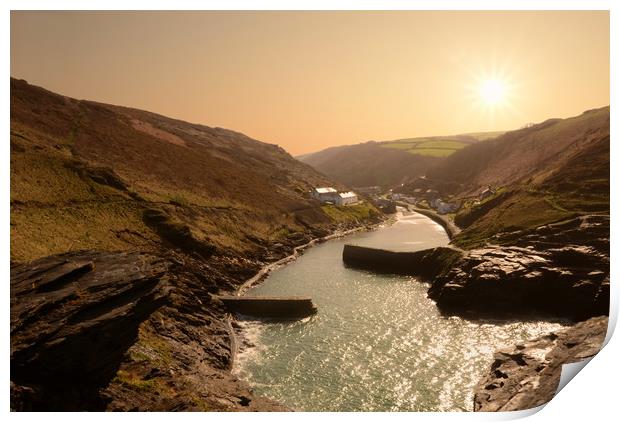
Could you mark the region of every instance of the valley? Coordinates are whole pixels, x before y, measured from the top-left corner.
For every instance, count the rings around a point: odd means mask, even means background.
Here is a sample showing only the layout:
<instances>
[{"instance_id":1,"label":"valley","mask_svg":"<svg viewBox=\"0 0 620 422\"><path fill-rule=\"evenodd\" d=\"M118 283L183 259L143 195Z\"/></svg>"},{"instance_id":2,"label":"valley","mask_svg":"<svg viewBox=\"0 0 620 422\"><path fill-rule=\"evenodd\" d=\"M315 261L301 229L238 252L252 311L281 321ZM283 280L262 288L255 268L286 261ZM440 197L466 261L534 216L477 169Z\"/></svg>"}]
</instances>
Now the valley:
<instances>
[{"instance_id":1,"label":"valley","mask_svg":"<svg viewBox=\"0 0 620 422\"><path fill-rule=\"evenodd\" d=\"M277 146L260 142L233 131L187 123L142 111L64 97L11 78L11 399L14 410L258 410L281 409L278 404L253 396L248 387L230 375L231 345L224 308L210 294L231 292L266 265L290 254L295 247L332 233L379 222L384 218L371 204L363 203L331 211L310 198L310 188L322 184L342 186L294 159ZM21 290L43 276L50 287ZM153 295L142 294L139 285L150 286ZM74 263L81 263L83 270L73 271ZM74 362L69 368L59 360Z\"/></svg>"},{"instance_id":2,"label":"valley","mask_svg":"<svg viewBox=\"0 0 620 422\"><path fill-rule=\"evenodd\" d=\"M261 142L234 131L184 122L144 111L65 97L11 78L11 401L13 410L196 410L201 411L290 410L302 402L304 409L322 409L329 404L300 397L288 401L279 389L255 389L245 370L235 370L238 341L244 342L244 321L232 319L216 295L234 294L249 280L295 253L303 245L327 242L315 249L331 251L324 271L340 273L343 265L333 248L350 240L327 240L348 232L381 228L360 238L391 235L392 243L379 246L391 250L400 242L421 244L403 263L368 257L358 260L369 273L398 273L393 285L430 313L437 327L456 317L462 326L456 331L443 327L454 337L485 321L535 321L513 336L493 327L485 342L503 348L581 321L601 327L609 302L609 108L595 109L570 119L554 119L516 131L411 139L335 148L296 160L279 146ZM518 390L502 391L486 396L473 388L493 356L481 350L478 362L451 400L437 401L440 388L420 401L410 399L411 389L388 399L343 397L339 410L463 410L500 409ZM449 229L450 240L435 251L434 237L416 239L428 222L408 232L381 210L385 202L428 215ZM379 185L378 193L363 193L359 202L341 206L312 199L312 189L328 185L339 191ZM312 261L302 257L267 278L294 271ZM296 339L288 336L268 340L283 347ZM288 291L290 283L275 288L272 282L256 289ZM437 205L456 204L453 211L442 214ZM319 322L334 311L319 308ZM392 381L398 385L404 372L397 370ZM409 303L399 303L401 313L408 313ZM560 338L582 335L578 328ZM346 270L347 277L358 277L359 272ZM428 289L408 285L429 282ZM253 366L254 376L268 376ZM525 375L511 369L514 379ZM451 366L463 358L455 354ZM307 273L314 284L312 265ZM321 255L312 248L307 256ZM486 386L496 382L488 375ZM359 291L355 300L366 300Z\"/></svg>"}]
</instances>

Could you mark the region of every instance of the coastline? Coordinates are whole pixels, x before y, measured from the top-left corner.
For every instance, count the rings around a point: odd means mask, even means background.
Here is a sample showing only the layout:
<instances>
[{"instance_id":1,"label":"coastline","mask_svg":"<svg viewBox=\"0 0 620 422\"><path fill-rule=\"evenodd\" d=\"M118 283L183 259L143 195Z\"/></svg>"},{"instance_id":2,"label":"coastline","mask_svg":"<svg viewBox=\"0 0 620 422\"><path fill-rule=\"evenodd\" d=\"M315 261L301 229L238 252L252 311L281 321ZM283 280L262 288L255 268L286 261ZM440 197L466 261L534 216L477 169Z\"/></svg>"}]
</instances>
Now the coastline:
<instances>
[{"instance_id":1,"label":"coastline","mask_svg":"<svg viewBox=\"0 0 620 422\"><path fill-rule=\"evenodd\" d=\"M271 271L296 259L305 249L328 240L334 239L367 229L375 229L382 226L387 222L381 222L370 227L360 227L350 230L315 239L303 245L296 247L291 255L264 267L254 276L241 285L237 291L239 296L243 294L254 285L266 279ZM501 410L494 407L503 406L503 402L512 398L512 389L506 388L498 388L493 392L499 396L488 397L484 395L488 391L487 385L494 389L505 380L496 381L493 377L494 372L490 370L481 377L478 386L474 387L474 393L477 401L473 411L484 411L486 406L491 406L486 410ZM523 378L523 373L528 374L538 368L538 361L527 358L525 366L518 368L520 372L511 373L510 380L513 384ZM231 344L235 348L232 357L231 372L234 368L235 354L242 352L238 348L237 334L243 339L243 332L238 329L236 333L232 326L233 316L228 320L231 337ZM558 334L568 330L574 329L574 325L570 323L566 328L541 337L527 340L525 344L536 343L549 339L555 339ZM555 387L556 375L559 379L559 372L553 372L554 383L545 390L545 394L539 403L545 403L551 400L555 393ZM527 400L534 398L539 391L536 387L533 391L522 391L519 397L523 396ZM504 350L499 348L492 354L496 362L502 362ZM437 219L426 213L420 212L414 207L407 207L408 211L418 213L438 223ZM557 369L559 363L564 361L554 356L552 360L550 355L550 366ZM593 356L598 350L597 343L588 348ZM508 410L519 410L519 408L531 407L522 403ZM543 353L533 346L532 356ZM517 343L505 350L513 348L518 351L521 343ZM451 238L449 231L445 230L447 234ZM439 224L445 229L445 225ZM392 223L396 220L392 219Z\"/></svg>"},{"instance_id":2,"label":"coastline","mask_svg":"<svg viewBox=\"0 0 620 422\"><path fill-rule=\"evenodd\" d=\"M425 216L431 219L443 227L451 242L454 237L460 233L461 229L452 222L446 218L438 214L431 210L422 209L414 206L405 204L403 202L403 206L407 205L407 209Z\"/></svg>"},{"instance_id":3,"label":"coastline","mask_svg":"<svg viewBox=\"0 0 620 422\"><path fill-rule=\"evenodd\" d=\"M293 253L279 260L264 266L254 276L247 280L236 289L235 294L237 296L241 296L257 283L262 281L274 270L293 261L299 257L303 251L317 244L320 244L330 240L344 237L359 232L376 230L391 220L387 219L381 222L371 225L358 227L343 231L337 231L329 235L313 239L306 243L298 246L293 249Z\"/></svg>"},{"instance_id":4,"label":"coastline","mask_svg":"<svg viewBox=\"0 0 620 422\"><path fill-rule=\"evenodd\" d=\"M318 244L321 244L327 241L344 237L359 232L376 230L386 225L391 225L397 220L393 217L389 217L378 223L356 227L352 229L341 231L338 230L331 234L326 236L315 238L304 244L295 247L292 254L264 266L253 276L241 284L234 292L234 296L242 296L253 287L267 278L272 271L282 266L290 263L294 261L307 249ZM230 340L231 353L228 368L229 372L233 372L236 361L236 357L239 351L239 342L237 338L238 334L233 327L233 321L237 323L237 319L232 313L228 313L225 321Z\"/></svg>"},{"instance_id":5,"label":"coastline","mask_svg":"<svg viewBox=\"0 0 620 422\"><path fill-rule=\"evenodd\" d=\"M429 218L435 222L443 227L451 242L454 237L460 233L461 229L455 224L447 218L429 209L425 209L417 207L414 205L400 201L395 201L396 204L408 210L425 216Z\"/></svg>"}]
</instances>

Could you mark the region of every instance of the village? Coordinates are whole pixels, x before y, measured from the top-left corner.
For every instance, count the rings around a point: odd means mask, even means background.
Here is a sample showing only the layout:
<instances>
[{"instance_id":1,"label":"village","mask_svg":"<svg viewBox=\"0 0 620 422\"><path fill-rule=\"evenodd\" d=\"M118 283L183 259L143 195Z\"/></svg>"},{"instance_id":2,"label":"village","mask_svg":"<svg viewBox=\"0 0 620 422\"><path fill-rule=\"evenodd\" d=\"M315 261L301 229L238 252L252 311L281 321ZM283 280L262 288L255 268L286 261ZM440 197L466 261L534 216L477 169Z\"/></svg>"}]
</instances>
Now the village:
<instances>
[{"instance_id":1,"label":"village","mask_svg":"<svg viewBox=\"0 0 620 422\"><path fill-rule=\"evenodd\" d=\"M402 189L402 184L400 188L390 189L386 191L379 186L356 187L354 191L348 191L338 192L334 187L318 187L312 189L311 196L322 203L340 206L355 204L361 201L358 193L385 212L390 213L396 212L396 203L403 202L418 207L429 208L441 215L456 213L467 202L476 205L495 195L498 189L488 186L472 197L462 198L458 200L443 200L438 191L431 188Z\"/></svg>"}]
</instances>

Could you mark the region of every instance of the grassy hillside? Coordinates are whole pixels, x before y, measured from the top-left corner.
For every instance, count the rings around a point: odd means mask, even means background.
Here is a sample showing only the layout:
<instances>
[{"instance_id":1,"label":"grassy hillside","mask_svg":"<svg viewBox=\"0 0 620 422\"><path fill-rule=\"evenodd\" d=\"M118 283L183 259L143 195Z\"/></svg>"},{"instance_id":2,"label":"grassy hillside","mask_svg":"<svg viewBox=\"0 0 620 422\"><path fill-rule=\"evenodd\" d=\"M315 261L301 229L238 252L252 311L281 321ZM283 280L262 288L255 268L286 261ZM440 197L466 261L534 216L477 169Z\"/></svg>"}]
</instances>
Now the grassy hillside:
<instances>
[{"instance_id":1,"label":"grassy hillside","mask_svg":"<svg viewBox=\"0 0 620 422\"><path fill-rule=\"evenodd\" d=\"M586 112L579 116L567 119L554 119L532 127L508 133L492 141L471 146L459 152L428 172L435 180L459 182L460 190L457 194L463 197L476 192L488 184L499 187L495 196L479 203L472 200L465 200L465 205L455 217L455 222L465 229L453 242L464 247L477 246L489 240L499 243L511 240L505 234L515 230L528 229L586 214L609 214L610 176L610 166L609 107Z\"/></svg>"},{"instance_id":2,"label":"grassy hillside","mask_svg":"<svg viewBox=\"0 0 620 422\"><path fill-rule=\"evenodd\" d=\"M526 128L508 132L494 139L474 144L458 151L429 169L426 176L430 179L459 185L458 193L465 195L475 193L488 185L505 186L514 183L524 182L531 177L533 182L538 183L548 175L565 166L572 156L588 148L591 143L609 135L609 107L584 112L582 115L566 119L551 119L539 124Z\"/></svg>"},{"instance_id":3,"label":"grassy hillside","mask_svg":"<svg viewBox=\"0 0 620 422\"><path fill-rule=\"evenodd\" d=\"M424 175L428 169L440 162L443 158L468 145L492 135L502 133L496 132L487 134L483 133L449 136L411 138L380 142L372 141L354 145L342 146L329 148L315 153L302 155L297 158L332 178L352 187L377 185L386 188L390 188Z\"/></svg>"},{"instance_id":4,"label":"grassy hillside","mask_svg":"<svg viewBox=\"0 0 620 422\"><path fill-rule=\"evenodd\" d=\"M312 186L335 183L306 165L296 160L278 146L259 142L237 132L179 121L144 111L68 98L11 78L11 261L24 261L63 251L90 248L109 250L126 249L157 249L163 244L184 245L197 251L228 250L250 253L261 250L270 242L282 242L284 237L324 231L334 227L337 222L306 194ZM358 217L351 214L350 223Z\"/></svg>"},{"instance_id":5,"label":"grassy hillside","mask_svg":"<svg viewBox=\"0 0 620 422\"><path fill-rule=\"evenodd\" d=\"M382 147L379 143L369 142L356 145L330 148L317 153L302 157L302 161L312 166L319 171L340 182L352 187L365 186L376 186L390 187L409 179L423 174L430 165L436 161L436 157L413 155L399 149Z\"/></svg>"}]
</instances>

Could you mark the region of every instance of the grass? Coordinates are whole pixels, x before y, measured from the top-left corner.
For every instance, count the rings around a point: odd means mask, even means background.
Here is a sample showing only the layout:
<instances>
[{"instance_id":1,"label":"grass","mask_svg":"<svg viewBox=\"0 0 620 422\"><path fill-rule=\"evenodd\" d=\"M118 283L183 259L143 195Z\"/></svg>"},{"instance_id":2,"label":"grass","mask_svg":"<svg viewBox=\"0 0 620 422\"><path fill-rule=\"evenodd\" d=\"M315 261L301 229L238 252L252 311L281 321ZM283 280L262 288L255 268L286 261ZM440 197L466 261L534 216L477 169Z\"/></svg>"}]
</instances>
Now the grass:
<instances>
[{"instance_id":1,"label":"grass","mask_svg":"<svg viewBox=\"0 0 620 422\"><path fill-rule=\"evenodd\" d=\"M144 225L141 218L142 212L141 208L131 203L110 203L94 202L84 205L49 207L28 207L11 210L11 260L19 262L29 261L40 257L72 250L92 249L111 250L124 250L148 246L157 239L153 232Z\"/></svg>"},{"instance_id":2,"label":"grass","mask_svg":"<svg viewBox=\"0 0 620 422\"><path fill-rule=\"evenodd\" d=\"M343 212L333 211L333 219L309 201L306 194L310 187L328 183L325 177L293 159L280 148L254 141L233 132L204 128L135 110L78 101L56 95L11 79L10 183L11 215L10 260L15 263L30 261L47 255L82 249L155 251L170 245L158 230L162 228L145 222L145 210L158 209L167 216L163 220L171 233L215 246L220 254L257 253L265 242L283 239L293 233L309 231L310 227L333 228L333 222L355 220L372 213L356 206ZM135 118L164 129L172 135L182 137L191 147L166 142L143 131L135 131L129 123Z\"/></svg>"},{"instance_id":3,"label":"grass","mask_svg":"<svg viewBox=\"0 0 620 422\"><path fill-rule=\"evenodd\" d=\"M584 213L590 212L591 209L604 210L609 203L605 196L579 196L572 193L565 193L540 190L527 186L514 189L487 199L484 203L459 212L456 217L456 221L460 224L466 220L469 224L462 232L453 239L453 244L467 249L481 246L491 240L497 243L502 243L502 237L492 239L494 235L519 230L531 229L551 223L569 219Z\"/></svg>"},{"instance_id":4,"label":"grass","mask_svg":"<svg viewBox=\"0 0 620 422\"><path fill-rule=\"evenodd\" d=\"M53 148L34 148L36 137L31 132L20 136L11 136L11 143L22 146L22 151L11 151L11 261L31 261L46 255L82 249L123 250L150 245L157 237L142 223L141 205L124 192L96 182L78 172L73 165L74 161L61 150Z\"/></svg>"},{"instance_id":5,"label":"grass","mask_svg":"<svg viewBox=\"0 0 620 422\"><path fill-rule=\"evenodd\" d=\"M130 349L131 353L136 355L139 359L133 359L137 361L142 361L147 360L151 362L156 362L165 366L170 364L173 360L172 356L171 347L163 338L158 336L150 330L142 326L139 329L139 338L137 343Z\"/></svg>"},{"instance_id":6,"label":"grass","mask_svg":"<svg viewBox=\"0 0 620 422\"><path fill-rule=\"evenodd\" d=\"M472 137L480 141L482 141L495 138L507 132L505 131L493 131L489 132L475 132L463 134L463 135Z\"/></svg>"},{"instance_id":7,"label":"grass","mask_svg":"<svg viewBox=\"0 0 620 422\"><path fill-rule=\"evenodd\" d=\"M466 144L462 141L450 140L431 140L427 141L420 142L417 146L417 148L430 148L451 149L459 149L463 148Z\"/></svg>"},{"instance_id":8,"label":"grass","mask_svg":"<svg viewBox=\"0 0 620 422\"><path fill-rule=\"evenodd\" d=\"M156 236L142 223L142 207L126 193L105 185L100 184L87 177L82 176L72 167L73 161L62 149L36 147L39 135L21 130L18 135L11 135L12 144L22 147L11 151L11 179L10 252L11 260L18 262L28 261L51 254L83 249L122 250L145 247L156 241Z\"/></svg>"},{"instance_id":9,"label":"grass","mask_svg":"<svg viewBox=\"0 0 620 422\"><path fill-rule=\"evenodd\" d=\"M189 203L187 199L184 195L177 193L171 196L168 201L170 204L180 206L185 206L189 205Z\"/></svg>"},{"instance_id":10,"label":"grass","mask_svg":"<svg viewBox=\"0 0 620 422\"><path fill-rule=\"evenodd\" d=\"M406 142L398 141L400 142L395 142L385 143L381 144L382 147L405 150L407 151L413 148L417 145L417 142Z\"/></svg>"},{"instance_id":11,"label":"grass","mask_svg":"<svg viewBox=\"0 0 620 422\"><path fill-rule=\"evenodd\" d=\"M248 206L225 198L217 198L177 189L151 181L147 185L136 183L126 192L98 183L76 170L73 158L64 149L50 148L47 144L65 145L62 139L41 139L41 135L21 127L11 133L11 207L10 230L11 261L26 262L48 255L73 250L91 249L108 250L148 249L160 242L160 236L143 222L143 211L154 203L165 208L165 212L180 224L190 226L198 238L209 238L217 247L238 251L246 251L251 247L245 239L249 235L265 238L286 236L291 232L303 230L291 216L263 210L255 210ZM132 195L139 195L144 201L137 201Z\"/></svg>"},{"instance_id":12,"label":"grass","mask_svg":"<svg viewBox=\"0 0 620 422\"><path fill-rule=\"evenodd\" d=\"M72 161L58 152L54 151L37 152L30 150L24 152L16 152L11 154L11 202L16 201L25 202L30 201L51 204L85 201L103 196L109 199L121 199L126 197L118 191L107 186L99 184L88 178L80 177L78 173L71 168Z\"/></svg>"},{"instance_id":13,"label":"grass","mask_svg":"<svg viewBox=\"0 0 620 422\"><path fill-rule=\"evenodd\" d=\"M450 155L456 151L470 144L469 143L455 139L420 138L415 138L411 139L382 143L381 146L387 148L391 148L403 150L413 154L435 157L445 157Z\"/></svg>"},{"instance_id":14,"label":"grass","mask_svg":"<svg viewBox=\"0 0 620 422\"><path fill-rule=\"evenodd\" d=\"M135 181L132 186L139 195L147 201L158 203L167 203L179 206L194 206L208 208L231 209L243 209L250 210L252 208L245 204L223 197L215 197L205 194L200 194L187 190L154 181Z\"/></svg>"},{"instance_id":15,"label":"grass","mask_svg":"<svg viewBox=\"0 0 620 422\"><path fill-rule=\"evenodd\" d=\"M443 137L423 137L402 139L379 143L382 147L402 150L413 154L432 157L446 157L463 148L476 142L494 138L504 133L502 130L495 132L485 132L469 133L460 135Z\"/></svg>"},{"instance_id":16,"label":"grass","mask_svg":"<svg viewBox=\"0 0 620 422\"><path fill-rule=\"evenodd\" d=\"M420 155L426 156L437 157L445 157L449 156L456 151L456 149L452 149L430 148L416 148L407 152Z\"/></svg>"},{"instance_id":17,"label":"grass","mask_svg":"<svg viewBox=\"0 0 620 422\"><path fill-rule=\"evenodd\" d=\"M291 235L291 231L289 227L283 226L277 229L271 234L270 238L273 240L278 240L285 239L289 236Z\"/></svg>"},{"instance_id":18,"label":"grass","mask_svg":"<svg viewBox=\"0 0 620 422\"><path fill-rule=\"evenodd\" d=\"M360 203L346 206L324 205L321 207L324 213L328 215L333 221L337 223L360 222L378 215L380 214L374 206L367 202L362 202Z\"/></svg>"},{"instance_id":19,"label":"grass","mask_svg":"<svg viewBox=\"0 0 620 422\"><path fill-rule=\"evenodd\" d=\"M124 370L119 370L112 382L117 382L125 386L130 388L135 389L142 391L154 391L158 389L158 384L155 379L145 380L135 374L129 372Z\"/></svg>"}]
</instances>

